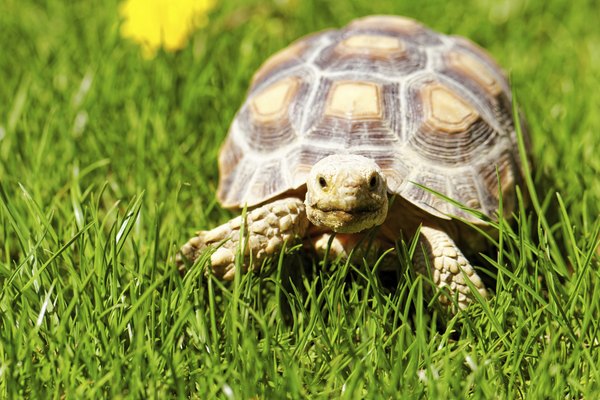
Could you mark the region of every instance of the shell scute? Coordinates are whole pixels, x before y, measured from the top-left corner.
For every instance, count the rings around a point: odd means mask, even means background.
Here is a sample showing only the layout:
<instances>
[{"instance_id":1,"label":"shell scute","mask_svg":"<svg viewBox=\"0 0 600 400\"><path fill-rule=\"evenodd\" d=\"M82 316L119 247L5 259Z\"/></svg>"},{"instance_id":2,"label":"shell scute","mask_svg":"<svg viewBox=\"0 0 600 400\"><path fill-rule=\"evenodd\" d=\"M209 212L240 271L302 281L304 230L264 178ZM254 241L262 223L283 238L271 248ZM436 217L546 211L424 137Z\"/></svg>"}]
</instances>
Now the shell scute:
<instances>
[{"instance_id":1,"label":"shell scute","mask_svg":"<svg viewBox=\"0 0 600 400\"><path fill-rule=\"evenodd\" d=\"M420 95L424 112L424 123L430 127L431 129L451 134L464 132L468 130L480 117L477 110L466 100L449 88L444 85L438 83L434 83L423 86L420 91Z\"/></svg>"},{"instance_id":2,"label":"shell scute","mask_svg":"<svg viewBox=\"0 0 600 400\"><path fill-rule=\"evenodd\" d=\"M372 149L395 145L399 140L399 113L391 111L400 109L400 99L397 85L370 80L348 80L343 77L337 79L324 79L318 84L317 95L313 101L313 111L307 117L305 125L305 140L311 143L323 143L328 146L336 146L350 153L355 148L368 146Z\"/></svg>"},{"instance_id":3,"label":"shell scute","mask_svg":"<svg viewBox=\"0 0 600 400\"><path fill-rule=\"evenodd\" d=\"M457 168L473 162L479 158L485 158L490 148L497 144L500 133L482 116L485 110L480 105L472 102L464 91L459 91L436 80L427 80L415 82L408 91L409 110L406 122L409 133L406 140L407 148L420 159L422 164L451 168Z\"/></svg>"},{"instance_id":4,"label":"shell scute","mask_svg":"<svg viewBox=\"0 0 600 400\"><path fill-rule=\"evenodd\" d=\"M299 79L295 77L288 77L274 83L263 89L258 93L248 102L254 119L265 123L276 122L280 119L285 118L292 101L296 94L299 84Z\"/></svg>"},{"instance_id":5,"label":"shell scute","mask_svg":"<svg viewBox=\"0 0 600 400\"><path fill-rule=\"evenodd\" d=\"M315 60L315 65L324 71L330 72L365 71L382 74L409 74L425 67L426 59L423 49L405 41L403 37L391 36L387 33L373 32L350 31L340 34L336 41L323 49Z\"/></svg>"},{"instance_id":6,"label":"shell scute","mask_svg":"<svg viewBox=\"0 0 600 400\"><path fill-rule=\"evenodd\" d=\"M494 71L479 58L473 55L463 51L449 51L445 57L445 63L449 70L447 71L456 73L458 80L470 86L476 90L482 90L488 95L495 98L503 91L496 71Z\"/></svg>"}]
</instances>

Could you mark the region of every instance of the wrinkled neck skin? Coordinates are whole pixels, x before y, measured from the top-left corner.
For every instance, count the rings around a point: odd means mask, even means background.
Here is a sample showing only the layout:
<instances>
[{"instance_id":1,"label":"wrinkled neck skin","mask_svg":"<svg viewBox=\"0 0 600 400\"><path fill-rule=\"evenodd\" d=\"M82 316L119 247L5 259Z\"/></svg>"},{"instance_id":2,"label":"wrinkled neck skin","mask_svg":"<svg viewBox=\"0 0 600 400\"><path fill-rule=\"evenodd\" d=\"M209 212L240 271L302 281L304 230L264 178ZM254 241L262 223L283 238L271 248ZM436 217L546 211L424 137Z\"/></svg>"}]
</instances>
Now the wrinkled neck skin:
<instances>
[{"instance_id":1,"label":"wrinkled neck skin","mask_svg":"<svg viewBox=\"0 0 600 400\"><path fill-rule=\"evenodd\" d=\"M328 229L340 233L357 233L381 224L385 221L388 211L388 200L386 180L381 170L374 161L366 157L354 155L332 155L321 160L313 166L307 180L307 192L305 202L308 219L317 227Z\"/></svg>"}]
</instances>

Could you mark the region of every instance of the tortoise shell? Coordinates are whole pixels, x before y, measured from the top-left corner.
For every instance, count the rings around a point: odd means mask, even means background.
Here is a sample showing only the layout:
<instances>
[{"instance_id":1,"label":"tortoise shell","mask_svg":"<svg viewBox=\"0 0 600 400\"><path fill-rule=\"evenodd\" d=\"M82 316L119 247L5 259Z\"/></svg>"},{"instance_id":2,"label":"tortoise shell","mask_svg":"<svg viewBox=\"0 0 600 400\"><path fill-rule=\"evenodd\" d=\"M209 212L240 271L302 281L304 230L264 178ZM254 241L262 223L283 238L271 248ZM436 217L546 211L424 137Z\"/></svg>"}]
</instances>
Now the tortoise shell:
<instances>
[{"instance_id":1,"label":"tortoise shell","mask_svg":"<svg viewBox=\"0 0 600 400\"><path fill-rule=\"evenodd\" d=\"M436 216L457 215L475 222L475 218L433 192L437 192L493 218L499 207L501 194L504 214L511 214L515 205L514 187L521 174L511 107L510 89L504 74L487 53L466 39L437 33L410 19L390 16L373 16L355 20L342 29L324 31L300 39L267 60L255 74L246 100L234 119L219 157L220 180L217 197L225 207L254 206L268 201L286 192L302 190L311 167L322 158L337 153L362 155L371 158L381 167L387 178L388 190Z\"/></svg>"}]
</instances>

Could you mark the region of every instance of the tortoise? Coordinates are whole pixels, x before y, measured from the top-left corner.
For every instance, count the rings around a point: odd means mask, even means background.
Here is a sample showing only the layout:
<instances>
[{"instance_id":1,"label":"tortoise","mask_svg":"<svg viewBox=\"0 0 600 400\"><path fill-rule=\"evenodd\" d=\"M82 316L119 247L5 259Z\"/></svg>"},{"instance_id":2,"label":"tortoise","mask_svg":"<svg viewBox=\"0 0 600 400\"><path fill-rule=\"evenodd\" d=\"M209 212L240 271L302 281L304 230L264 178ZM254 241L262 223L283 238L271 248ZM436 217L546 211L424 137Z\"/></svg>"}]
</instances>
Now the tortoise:
<instances>
[{"instance_id":1,"label":"tortoise","mask_svg":"<svg viewBox=\"0 0 600 400\"><path fill-rule=\"evenodd\" d=\"M436 33L413 19L396 16L369 16L354 20L342 29L323 31L300 39L267 60L253 76L247 98L233 120L219 156L218 200L226 208L247 208L247 213L211 230L199 232L182 247L176 259L180 267L194 261L206 249L211 247L210 264L215 276L230 281L236 273L235 256L243 242L244 268L261 265L262 260L279 252L286 243L302 242L316 250L347 258L369 233L380 250L392 247L397 240L417 235L420 243L412 262L417 272L428 275L437 287L445 288L438 298L444 304L463 309L478 295L487 297L487 288L461 249L478 252L485 241L468 224L488 230L488 225L466 209L473 209L493 221L501 214L510 218L516 206L516 186L522 182L522 172L512 111L510 87L503 72L485 51L465 38ZM240 229L244 229L247 237L240 243Z\"/></svg>"}]
</instances>

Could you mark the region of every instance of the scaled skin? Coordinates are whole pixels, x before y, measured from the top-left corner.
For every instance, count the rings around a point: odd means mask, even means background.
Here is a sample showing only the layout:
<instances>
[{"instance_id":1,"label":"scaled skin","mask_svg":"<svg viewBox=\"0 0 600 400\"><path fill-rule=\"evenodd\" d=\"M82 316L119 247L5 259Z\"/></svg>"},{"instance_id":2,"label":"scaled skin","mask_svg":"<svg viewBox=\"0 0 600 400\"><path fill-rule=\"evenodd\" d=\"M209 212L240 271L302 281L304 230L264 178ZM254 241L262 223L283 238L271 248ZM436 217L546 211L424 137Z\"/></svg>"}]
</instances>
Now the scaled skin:
<instances>
[{"instance_id":1,"label":"scaled skin","mask_svg":"<svg viewBox=\"0 0 600 400\"><path fill-rule=\"evenodd\" d=\"M202 231L184 245L178 255L177 262L181 268L186 262L193 262L208 246L217 248L211 255L212 273L225 280L231 280L235 275L235 257L240 250L244 257L244 267L248 268L251 258L253 266L260 266L265 258L278 253L286 243L303 240L312 244L318 253L322 253L328 244L331 232L337 234L332 243L331 249L336 257L348 257L367 230L376 226L380 231L374 246L383 251L401 237L410 238L420 226L420 246L415 256L414 263L418 272L431 278L434 284L446 292L437 299L453 311L467 307L474 297L470 287L476 288L482 298L487 296L487 292L480 278L443 226L438 225L432 217L424 213L414 212L402 198L392 206L392 212L388 215L388 198L385 177L375 162L365 157L353 155L331 155L314 164L307 179L307 191L304 201L297 197L285 197L252 209L244 219L240 216L210 231ZM244 241L240 242L240 231L243 225L247 236ZM240 243L245 243L245 248L241 248Z\"/></svg>"}]
</instances>

